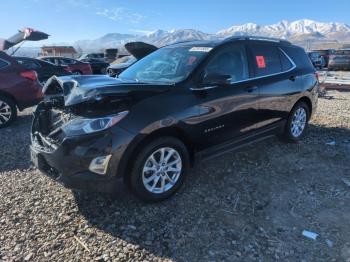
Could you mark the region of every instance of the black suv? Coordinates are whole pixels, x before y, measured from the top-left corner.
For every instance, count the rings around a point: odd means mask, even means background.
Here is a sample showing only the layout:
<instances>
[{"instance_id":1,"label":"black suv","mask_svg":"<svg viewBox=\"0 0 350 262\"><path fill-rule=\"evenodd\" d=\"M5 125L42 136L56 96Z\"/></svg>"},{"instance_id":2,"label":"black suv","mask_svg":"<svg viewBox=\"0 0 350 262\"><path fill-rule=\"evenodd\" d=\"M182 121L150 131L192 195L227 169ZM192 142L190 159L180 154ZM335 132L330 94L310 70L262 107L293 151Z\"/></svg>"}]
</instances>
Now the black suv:
<instances>
[{"instance_id":1,"label":"black suv","mask_svg":"<svg viewBox=\"0 0 350 262\"><path fill-rule=\"evenodd\" d=\"M303 49L283 40L254 37L234 37L221 41L183 42L161 48L144 57L126 70L116 79L105 76L85 76L53 77L44 87L46 99L38 105L34 117L31 135L31 155L33 163L42 171L70 188L109 192L118 190L117 186L121 180L140 198L147 201L158 201L167 198L180 188L190 168L196 161L221 154L255 140L281 133L287 141L297 141L304 135L311 115L316 109L318 94L318 80L313 65Z\"/></svg>"}]
</instances>

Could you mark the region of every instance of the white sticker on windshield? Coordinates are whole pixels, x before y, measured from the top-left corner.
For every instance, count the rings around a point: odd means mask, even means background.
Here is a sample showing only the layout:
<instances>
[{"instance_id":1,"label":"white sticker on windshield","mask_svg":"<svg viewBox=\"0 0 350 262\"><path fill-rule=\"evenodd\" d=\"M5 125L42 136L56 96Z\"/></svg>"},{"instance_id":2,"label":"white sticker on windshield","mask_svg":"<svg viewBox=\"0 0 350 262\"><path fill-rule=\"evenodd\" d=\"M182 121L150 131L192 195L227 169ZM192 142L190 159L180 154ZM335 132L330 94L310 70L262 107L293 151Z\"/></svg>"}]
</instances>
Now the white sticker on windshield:
<instances>
[{"instance_id":1,"label":"white sticker on windshield","mask_svg":"<svg viewBox=\"0 0 350 262\"><path fill-rule=\"evenodd\" d=\"M188 51L193 52L208 52L212 50L212 48L210 47L193 47Z\"/></svg>"}]
</instances>

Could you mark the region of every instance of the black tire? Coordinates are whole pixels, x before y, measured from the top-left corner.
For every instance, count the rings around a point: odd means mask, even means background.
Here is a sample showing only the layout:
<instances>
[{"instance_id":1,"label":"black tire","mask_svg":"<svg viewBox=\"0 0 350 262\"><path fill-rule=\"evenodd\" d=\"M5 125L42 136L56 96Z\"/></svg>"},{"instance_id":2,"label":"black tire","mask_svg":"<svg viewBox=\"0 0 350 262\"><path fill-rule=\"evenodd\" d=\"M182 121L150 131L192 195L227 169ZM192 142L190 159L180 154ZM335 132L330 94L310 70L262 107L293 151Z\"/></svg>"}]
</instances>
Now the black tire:
<instances>
[{"instance_id":1,"label":"black tire","mask_svg":"<svg viewBox=\"0 0 350 262\"><path fill-rule=\"evenodd\" d=\"M168 198L176 192L182 185L187 175L189 168L190 164L190 160L188 151L186 147L179 139L172 137L162 137L157 139L156 139L144 146L137 155L133 164L130 180L131 189L136 196L142 200L148 202L156 202L164 200ZM181 159L182 166L180 174L176 182L172 186L169 190L161 193L154 193L149 191L144 184L143 179L143 169L146 164L146 162L151 155L159 149L162 148L170 148L175 149L178 153ZM158 181L154 184L158 185Z\"/></svg>"},{"instance_id":2,"label":"black tire","mask_svg":"<svg viewBox=\"0 0 350 262\"><path fill-rule=\"evenodd\" d=\"M308 105L304 102L298 102L293 108L290 113L288 119L288 120L284 129L283 138L288 142L296 142L302 139L306 132L308 127L308 123L310 118L310 109ZM293 120L298 109L302 109L305 111L306 115L306 120L304 128L303 128L301 133L297 136L293 135L292 128L292 126Z\"/></svg>"},{"instance_id":3,"label":"black tire","mask_svg":"<svg viewBox=\"0 0 350 262\"><path fill-rule=\"evenodd\" d=\"M11 99L6 97L1 97L0 95L0 128L3 128L8 126L16 119L17 115L17 110L15 102ZM4 108L7 106L10 108L10 115L8 119L7 114L2 115L2 113L5 113L9 111Z\"/></svg>"}]
</instances>

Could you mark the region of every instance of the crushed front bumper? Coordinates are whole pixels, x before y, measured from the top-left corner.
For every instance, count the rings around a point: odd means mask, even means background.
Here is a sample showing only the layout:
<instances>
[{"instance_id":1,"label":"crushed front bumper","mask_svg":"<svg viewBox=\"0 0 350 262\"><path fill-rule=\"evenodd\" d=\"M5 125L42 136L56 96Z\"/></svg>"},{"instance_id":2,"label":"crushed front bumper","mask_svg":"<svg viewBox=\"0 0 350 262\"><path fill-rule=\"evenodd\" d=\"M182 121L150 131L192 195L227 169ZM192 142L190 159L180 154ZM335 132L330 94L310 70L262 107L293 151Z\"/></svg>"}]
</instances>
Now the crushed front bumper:
<instances>
[{"instance_id":1,"label":"crushed front bumper","mask_svg":"<svg viewBox=\"0 0 350 262\"><path fill-rule=\"evenodd\" d=\"M36 143L32 137L32 143L30 147L32 163L44 174L68 188L90 191L111 193L116 191L123 181L123 176L117 173L120 160L131 136L127 131L118 128L113 132L76 138L68 138L64 139L61 145L54 149L47 150ZM102 175L89 171L89 166L92 160L97 157L112 154L106 174Z\"/></svg>"}]
</instances>

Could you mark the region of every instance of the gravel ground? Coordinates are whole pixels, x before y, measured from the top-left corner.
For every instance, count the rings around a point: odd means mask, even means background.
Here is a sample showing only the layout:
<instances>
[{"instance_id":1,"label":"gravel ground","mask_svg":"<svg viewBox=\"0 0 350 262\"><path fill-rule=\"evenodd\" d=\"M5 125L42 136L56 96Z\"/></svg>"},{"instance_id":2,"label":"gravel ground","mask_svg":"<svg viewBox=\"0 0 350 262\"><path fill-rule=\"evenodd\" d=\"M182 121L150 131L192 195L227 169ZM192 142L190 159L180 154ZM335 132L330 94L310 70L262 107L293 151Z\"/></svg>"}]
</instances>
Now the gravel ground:
<instances>
[{"instance_id":1,"label":"gravel ground","mask_svg":"<svg viewBox=\"0 0 350 262\"><path fill-rule=\"evenodd\" d=\"M127 192L122 192L114 199L98 194L77 193L66 189L40 174L30 164L28 151L31 110L22 112L13 127L0 130L0 260L9 261L219 261L350 261L350 186L345 183L350 178L350 93L332 91L319 101L319 108L311 124L308 135L299 144L284 144L275 137L248 147L239 152L227 154L201 164L188 178L184 187L170 200L156 204L144 204L135 199ZM303 229L320 234L315 241L302 236Z\"/></svg>"}]
</instances>

